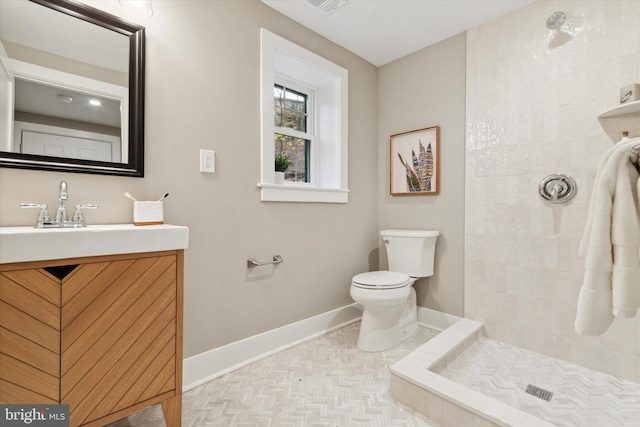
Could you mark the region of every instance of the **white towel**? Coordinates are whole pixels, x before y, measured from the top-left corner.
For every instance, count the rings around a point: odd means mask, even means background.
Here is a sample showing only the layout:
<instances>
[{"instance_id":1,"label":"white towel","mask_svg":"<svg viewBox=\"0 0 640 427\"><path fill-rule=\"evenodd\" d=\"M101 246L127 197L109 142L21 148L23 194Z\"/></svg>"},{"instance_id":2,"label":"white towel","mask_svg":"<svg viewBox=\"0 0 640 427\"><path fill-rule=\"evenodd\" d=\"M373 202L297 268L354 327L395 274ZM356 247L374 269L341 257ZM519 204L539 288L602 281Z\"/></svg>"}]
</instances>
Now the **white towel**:
<instances>
[{"instance_id":1,"label":"white towel","mask_svg":"<svg viewBox=\"0 0 640 427\"><path fill-rule=\"evenodd\" d=\"M591 232L593 224L593 220L596 210L596 186L601 180L602 173L613 152L617 150L618 146L614 145L603 156L598 166L594 183L594 188L590 200L590 204L584 232L579 248L579 256L586 257L587 249L590 239Z\"/></svg>"},{"instance_id":2,"label":"white towel","mask_svg":"<svg viewBox=\"0 0 640 427\"><path fill-rule=\"evenodd\" d=\"M580 254L586 256L584 281L579 296L575 325L576 332L585 335L599 335L605 332L613 321L614 314L625 317L634 314L638 307L635 296L640 290L640 270L637 270L640 245L640 209L638 205L638 194L632 189L638 178L638 173L629 160L630 149L640 142L640 137L623 141L608 150L599 166L593 191L585 231L580 247Z\"/></svg>"},{"instance_id":3,"label":"white towel","mask_svg":"<svg viewBox=\"0 0 640 427\"><path fill-rule=\"evenodd\" d=\"M613 312L614 316L629 318L635 316L640 304L640 208L636 189L639 176L638 170L628 157L626 162L623 155L622 164L618 170L613 206L611 238L613 245L613 265L612 278Z\"/></svg>"}]
</instances>

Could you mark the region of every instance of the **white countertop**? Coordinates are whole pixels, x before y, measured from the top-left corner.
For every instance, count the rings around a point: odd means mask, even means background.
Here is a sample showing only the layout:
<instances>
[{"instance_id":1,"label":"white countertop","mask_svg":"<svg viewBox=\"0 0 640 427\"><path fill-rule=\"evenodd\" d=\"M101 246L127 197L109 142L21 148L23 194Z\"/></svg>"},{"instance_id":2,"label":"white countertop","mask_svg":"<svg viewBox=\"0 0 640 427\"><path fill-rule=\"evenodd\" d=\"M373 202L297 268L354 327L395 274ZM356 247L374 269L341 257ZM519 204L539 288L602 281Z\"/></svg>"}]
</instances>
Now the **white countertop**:
<instances>
[{"instance_id":1,"label":"white countertop","mask_svg":"<svg viewBox=\"0 0 640 427\"><path fill-rule=\"evenodd\" d=\"M0 264L9 263L60 259L92 256L96 256L184 249L188 248L189 231L188 227L165 224L160 225L138 226L131 224L116 224L112 225L90 225L85 228L58 228L38 229L31 227L0 227Z\"/></svg>"}]
</instances>

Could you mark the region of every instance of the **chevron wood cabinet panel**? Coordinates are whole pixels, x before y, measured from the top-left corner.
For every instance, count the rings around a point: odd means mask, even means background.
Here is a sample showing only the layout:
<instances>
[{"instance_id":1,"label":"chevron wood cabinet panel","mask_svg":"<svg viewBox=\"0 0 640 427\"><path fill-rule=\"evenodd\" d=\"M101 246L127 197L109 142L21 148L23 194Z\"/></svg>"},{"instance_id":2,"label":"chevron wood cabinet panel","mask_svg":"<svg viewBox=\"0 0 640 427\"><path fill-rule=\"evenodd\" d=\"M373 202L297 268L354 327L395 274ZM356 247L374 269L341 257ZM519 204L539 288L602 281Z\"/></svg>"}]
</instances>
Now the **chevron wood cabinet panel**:
<instances>
[{"instance_id":1,"label":"chevron wood cabinet panel","mask_svg":"<svg viewBox=\"0 0 640 427\"><path fill-rule=\"evenodd\" d=\"M38 404L43 403L69 403L71 426L101 426L156 403L161 403L167 427L181 427L182 391L183 250L148 253L93 257L0 265L0 403Z\"/></svg>"}]
</instances>

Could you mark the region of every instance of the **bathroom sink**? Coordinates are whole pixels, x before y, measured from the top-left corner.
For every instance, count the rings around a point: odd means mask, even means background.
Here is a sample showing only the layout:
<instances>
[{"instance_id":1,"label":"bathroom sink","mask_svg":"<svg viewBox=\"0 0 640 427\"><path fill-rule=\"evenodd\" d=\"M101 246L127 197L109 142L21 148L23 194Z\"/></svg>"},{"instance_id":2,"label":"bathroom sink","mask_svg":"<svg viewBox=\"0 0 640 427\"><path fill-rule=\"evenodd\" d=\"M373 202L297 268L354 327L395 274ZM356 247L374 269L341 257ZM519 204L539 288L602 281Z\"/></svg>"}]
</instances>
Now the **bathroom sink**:
<instances>
[{"instance_id":1,"label":"bathroom sink","mask_svg":"<svg viewBox=\"0 0 640 427\"><path fill-rule=\"evenodd\" d=\"M0 264L7 263L60 259L80 257L122 254L184 249L188 246L189 231L188 227L164 224L160 225L138 226L131 224L117 224L113 225L90 225L85 228L61 228L39 229L31 227L0 227Z\"/></svg>"}]
</instances>

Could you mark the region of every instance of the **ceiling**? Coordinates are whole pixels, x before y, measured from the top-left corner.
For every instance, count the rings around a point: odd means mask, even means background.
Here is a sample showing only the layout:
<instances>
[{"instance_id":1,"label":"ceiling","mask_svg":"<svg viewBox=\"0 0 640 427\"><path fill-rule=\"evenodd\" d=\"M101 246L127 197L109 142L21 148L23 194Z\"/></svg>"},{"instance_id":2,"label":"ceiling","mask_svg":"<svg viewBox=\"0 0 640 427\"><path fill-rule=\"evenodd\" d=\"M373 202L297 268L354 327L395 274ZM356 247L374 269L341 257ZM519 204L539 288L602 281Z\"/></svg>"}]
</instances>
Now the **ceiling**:
<instances>
[{"instance_id":1,"label":"ceiling","mask_svg":"<svg viewBox=\"0 0 640 427\"><path fill-rule=\"evenodd\" d=\"M530 3L535 0L350 0L331 14L326 14L305 0L260 0L265 4L377 66L383 65L467 30L475 26Z\"/></svg>"}]
</instances>

